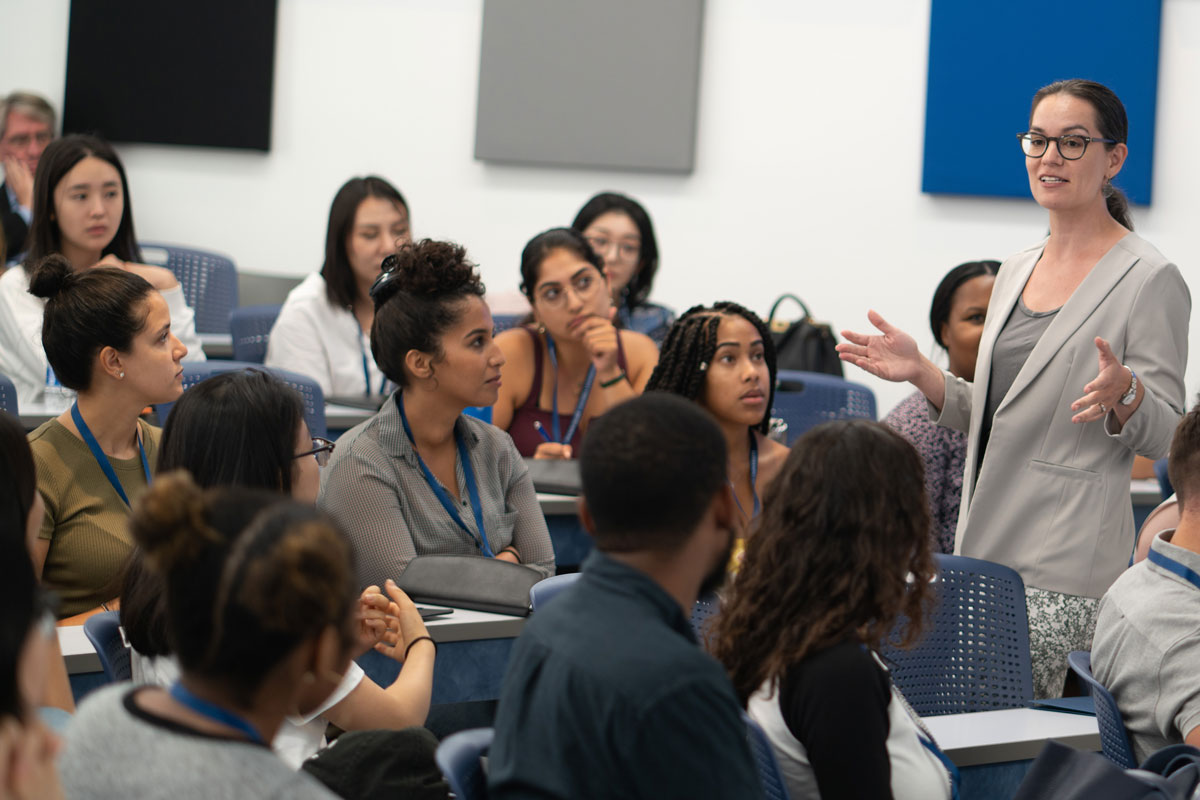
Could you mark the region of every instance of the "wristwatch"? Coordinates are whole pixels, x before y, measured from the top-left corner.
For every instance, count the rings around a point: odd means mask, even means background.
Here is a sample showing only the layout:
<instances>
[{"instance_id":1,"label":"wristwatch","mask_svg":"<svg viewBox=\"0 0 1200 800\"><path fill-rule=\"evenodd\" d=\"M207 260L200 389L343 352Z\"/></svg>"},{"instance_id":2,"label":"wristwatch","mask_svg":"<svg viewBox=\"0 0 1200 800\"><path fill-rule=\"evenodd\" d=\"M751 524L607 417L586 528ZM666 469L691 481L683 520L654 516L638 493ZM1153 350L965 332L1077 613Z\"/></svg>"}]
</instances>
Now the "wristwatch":
<instances>
[{"instance_id":1,"label":"wristwatch","mask_svg":"<svg viewBox=\"0 0 1200 800\"><path fill-rule=\"evenodd\" d=\"M1138 380L1135 371L1126 365L1122 365L1130 372L1131 378L1131 382L1127 391L1120 399L1121 404L1127 406L1131 405L1136 398L1138 384Z\"/></svg>"}]
</instances>

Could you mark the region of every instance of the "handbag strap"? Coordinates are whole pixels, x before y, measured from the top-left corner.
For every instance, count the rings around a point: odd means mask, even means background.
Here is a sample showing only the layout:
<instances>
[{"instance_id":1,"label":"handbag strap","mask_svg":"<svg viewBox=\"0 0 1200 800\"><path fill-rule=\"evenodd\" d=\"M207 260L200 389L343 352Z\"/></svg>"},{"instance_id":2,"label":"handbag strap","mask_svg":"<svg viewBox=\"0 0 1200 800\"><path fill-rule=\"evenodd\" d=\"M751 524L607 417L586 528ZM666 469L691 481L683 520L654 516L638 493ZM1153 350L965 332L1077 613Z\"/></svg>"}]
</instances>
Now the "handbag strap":
<instances>
[{"instance_id":1,"label":"handbag strap","mask_svg":"<svg viewBox=\"0 0 1200 800\"><path fill-rule=\"evenodd\" d=\"M777 298L771 307L766 324L769 330L774 319L777 310L783 301L790 299L797 303L803 311L805 317L811 318L811 313L807 306L796 294L784 293Z\"/></svg>"}]
</instances>

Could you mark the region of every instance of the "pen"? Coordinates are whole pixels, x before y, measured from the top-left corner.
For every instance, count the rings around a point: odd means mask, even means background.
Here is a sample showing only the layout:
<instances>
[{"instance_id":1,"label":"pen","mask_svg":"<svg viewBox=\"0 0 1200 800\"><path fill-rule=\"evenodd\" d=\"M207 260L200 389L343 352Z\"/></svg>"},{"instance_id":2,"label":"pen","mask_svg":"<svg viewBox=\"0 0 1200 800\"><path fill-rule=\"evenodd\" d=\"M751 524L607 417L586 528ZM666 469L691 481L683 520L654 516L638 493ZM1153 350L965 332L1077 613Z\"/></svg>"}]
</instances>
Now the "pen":
<instances>
[{"instance_id":1,"label":"pen","mask_svg":"<svg viewBox=\"0 0 1200 800\"><path fill-rule=\"evenodd\" d=\"M541 436L546 442L551 442L553 441L546 431L543 425L539 421L535 420L533 423L534 427Z\"/></svg>"}]
</instances>

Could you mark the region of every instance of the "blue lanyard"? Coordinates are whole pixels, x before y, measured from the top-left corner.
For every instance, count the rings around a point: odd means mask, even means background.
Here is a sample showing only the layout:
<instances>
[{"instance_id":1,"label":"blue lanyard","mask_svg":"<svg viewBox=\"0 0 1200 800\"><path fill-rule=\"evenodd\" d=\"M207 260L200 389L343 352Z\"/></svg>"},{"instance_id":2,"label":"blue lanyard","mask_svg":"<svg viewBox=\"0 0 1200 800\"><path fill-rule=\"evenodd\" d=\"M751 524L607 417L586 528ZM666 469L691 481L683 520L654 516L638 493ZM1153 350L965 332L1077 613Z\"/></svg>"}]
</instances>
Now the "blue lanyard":
<instances>
[{"instance_id":1,"label":"blue lanyard","mask_svg":"<svg viewBox=\"0 0 1200 800\"><path fill-rule=\"evenodd\" d=\"M754 519L759 515L761 506L756 487L756 482L758 471L758 451L757 442L753 429L749 432L750 440L749 448L750 466L750 482L752 490L753 504L753 513L750 519ZM728 477L727 482L733 491L734 500L740 512L745 516L745 511L737 497L736 488Z\"/></svg>"},{"instance_id":2,"label":"blue lanyard","mask_svg":"<svg viewBox=\"0 0 1200 800\"><path fill-rule=\"evenodd\" d=\"M466 525L449 495L433 475L417 451L414 438L404 410L402 392L396 392L395 401L399 410L404 430L413 447L413 451L425 479L440 503L457 525L467 534L487 558L495 557L487 540L483 518L483 513L472 464L463 439L456 426L455 437L459 458L461 463L478 532L478 539Z\"/></svg>"},{"instance_id":3,"label":"blue lanyard","mask_svg":"<svg viewBox=\"0 0 1200 800\"><path fill-rule=\"evenodd\" d=\"M360 334L358 341L364 378L365 396L369 397L372 396L369 363L366 351L362 341L362 330L360 326ZM388 380L385 374L381 381L378 394L384 394Z\"/></svg>"},{"instance_id":4,"label":"blue lanyard","mask_svg":"<svg viewBox=\"0 0 1200 800\"><path fill-rule=\"evenodd\" d=\"M235 729L246 735L249 740L255 743L266 745L260 733L243 717L197 696L183 686L181 682L177 681L169 689L170 696L179 703L200 715L219 723Z\"/></svg>"},{"instance_id":5,"label":"blue lanyard","mask_svg":"<svg viewBox=\"0 0 1200 800\"><path fill-rule=\"evenodd\" d=\"M1200 588L1200 574L1181 563L1160 552L1156 551L1152 546L1148 553L1147 557L1150 561L1163 568L1175 574L1199 588Z\"/></svg>"},{"instance_id":6,"label":"blue lanyard","mask_svg":"<svg viewBox=\"0 0 1200 800\"><path fill-rule=\"evenodd\" d=\"M78 431L110 483L128 507L130 502L108 458L103 452L94 436L83 419L76 402L72 407L71 412L72 418ZM147 485L151 482L151 473L139 430L137 437L139 451Z\"/></svg>"},{"instance_id":7,"label":"blue lanyard","mask_svg":"<svg viewBox=\"0 0 1200 800\"><path fill-rule=\"evenodd\" d=\"M918 738L922 745L939 760L949 775L952 800L959 800L959 789L961 778L958 768L932 739L927 737L925 733L918 728Z\"/></svg>"},{"instance_id":8,"label":"blue lanyard","mask_svg":"<svg viewBox=\"0 0 1200 800\"><path fill-rule=\"evenodd\" d=\"M573 437L578 427L592 389L596 373L595 364L590 364L577 405L564 438L561 434L560 421L557 401L558 377L558 370L555 344L548 332L546 336L549 359L554 370L554 382L552 392L552 425L555 442L562 444L569 443Z\"/></svg>"}]
</instances>

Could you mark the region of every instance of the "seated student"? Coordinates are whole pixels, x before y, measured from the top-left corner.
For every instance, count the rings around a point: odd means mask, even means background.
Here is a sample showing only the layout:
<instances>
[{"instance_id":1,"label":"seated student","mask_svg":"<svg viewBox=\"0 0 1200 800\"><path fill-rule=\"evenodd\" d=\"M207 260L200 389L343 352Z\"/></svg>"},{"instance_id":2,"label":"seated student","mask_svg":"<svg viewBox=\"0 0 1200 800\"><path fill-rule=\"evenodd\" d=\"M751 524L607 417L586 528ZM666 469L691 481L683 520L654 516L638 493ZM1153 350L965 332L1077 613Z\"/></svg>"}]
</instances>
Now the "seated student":
<instances>
[{"instance_id":1,"label":"seated student","mask_svg":"<svg viewBox=\"0 0 1200 800\"><path fill-rule=\"evenodd\" d=\"M604 258L604 271L609 280L613 301L618 310L617 320L622 328L646 334L660 347L675 318L674 312L666 306L650 302L649 296L658 267L659 256L657 242L649 215L637 201L620 193L604 192L594 196L580 209L571 226L588 240L596 254Z\"/></svg>"},{"instance_id":2,"label":"seated student","mask_svg":"<svg viewBox=\"0 0 1200 800\"><path fill-rule=\"evenodd\" d=\"M755 313L732 302L717 302L710 308L699 306L691 308L673 326L664 343L658 362L646 389L668 391L698 402L712 414L724 433L728 455L727 476L738 509L737 534L740 543L748 533L752 519L759 515L761 496L786 459L789 448L767 437L776 379L776 356L773 342L762 320Z\"/></svg>"},{"instance_id":3,"label":"seated student","mask_svg":"<svg viewBox=\"0 0 1200 800\"><path fill-rule=\"evenodd\" d=\"M926 489L930 503L932 520L931 534L936 551L948 554L954 553L954 538L960 505L966 450L966 433L940 425L930 419L928 401L918 390L892 409L883 421L901 434L914 445L924 460ZM996 273L1000 265L999 261L977 261L958 265L946 274L935 291L929 315L930 325L936 344L947 351L949 360L948 369L951 374L969 382L973 381L980 340Z\"/></svg>"},{"instance_id":4,"label":"seated student","mask_svg":"<svg viewBox=\"0 0 1200 800\"><path fill-rule=\"evenodd\" d=\"M59 770L68 795L100 797L198 797L205 796L331 798L335 796L303 772L294 771L266 747L288 715L301 704L314 681L331 687L346 669L354 644L356 595L351 546L328 519L310 507L267 492L228 488L201 491L183 472L160 476L138 504L130 527L151 568L159 572L165 585L166 632L183 674L170 688L118 684L89 695L70 726Z\"/></svg>"},{"instance_id":5,"label":"seated student","mask_svg":"<svg viewBox=\"0 0 1200 800\"><path fill-rule=\"evenodd\" d=\"M315 503L319 484L318 464L332 451L333 443L311 437L304 421L302 399L292 388L263 370L217 374L189 389L175 405L163 431L158 471L186 469L201 487L233 486L283 492L299 502ZM360 615L364 619L356 655L373 646L404 664L398 678L384 691L353 662L335 685L313 680L301 705L282 724L272 743L276 752L295 768L322 747L328 722L345 731L382 728L399 729L423 724L430 705L435 647L414 603L392 583L386 586L391 602L373 585L360 596ZM134 681L170 685L180 672L166 636L160 577L144 565L137 550L125 574L121 596L121 622L132 648ZM398 628L388 641L378 644L389 606Z\"/></svg>"},{"instance_id":6,"label":"seated student","mask_svg":"<svg viewBox=\"0 0 1200 800\"><path fill-rule=\"evenodd\" d=\"M97 610L117 595L117 579L132 548L127 522L130 505L147 488L156 462L160 430L139 418L148 405L176 400L182 392L182 357L188 352L172 331L169 311L164 297L136 273L108 266L76 272L64 257L53 254L34 267L29 290L46 301L41 337L47 359L61 383L79 394L72 408L28 434L46 514L31 552L35 569L47 586L59 594L63 618Z\"/></svg>"},{"instance_id":7,"label":"seated student","mask_svg":"<svg viewBox=\"0 0 1200 800\"><path fill-rule=\"evenodd\" d=\"M646 335L633 331L619 331L612 325L615 312L602 261L579 232L561 227L541 233L526 244L521 258L522 289L533 308L533 324L505 331L495 338L505 358L504 380L493 408L493 423L509 433L523 457L571 459L590 421L614 406L641 393L658 359L657 347Z\"/></svg>"},{"instance_id":8,"label":"seated student","mask_svg":"<svg viewBox=\"0 0 1200 800\"><path fill-rule=\"evenodd\" d=\"M28 251L23 266L10 269L0 277L0 372L13 379L21 405L42 402L45 388L53 379L40 339L44 303L31 293L31 269L44 257L59 253L77 273L100 265L119 268L139 276L162 294L174 333L186 346L187 360L204 361L204 354L194 328L194 316L173 273L166 269L137 263L142 258L134 231L130 196L123 166L110 145L94 136L70 135L51 142L41 156L35 178L33 217L27 241Z\"/></svg>"},{"instance_id":9,"label":"seated student","mask_svg":"<svg viewBox=\"0 0 1200 800\"><path fill-rule=\"evenodd\" d=\"M11 578L0 578L0 583L23 583L25 566L34 575L29 553L36 543L45 513L45 505L37 489L34 461L24 429L19 420L4 412L0 412L0 486L7 487L0 496L0 563L15 572ZM75 707L66 668L57 637L53 636L46 641L47 656L38 667L37 677L42 689L24 695L32 705L40 706L42 715L57 726L65 724ZM0 608L16 610L19 604L0 603ZM53 622L53 613L47 609L46 613Z\"/></svg>"},{"instance_id":10,"label":"seated student","mask_svg":"<svg viewBox=\"0 0 1200 800\"><path fill-rule=\"evenodd\" d=\"M1200 660L1200 526L1200 404L1185 416L1174 433L1169 459L1169 477L1178 497L1179 519L1175 529L1160 532L1152 542L1147 557L1123 573L1100 600L1091 655L1093 674L1115 697L1138 763L1163 746L1184 742L1200 747L1200 680L1196 668Z\"/></svg>"},{"instance_id":11,"label":"seated student","mask_svg":"<svg viewBox=\"0 0 1200 800\"><path fill-rule=\"evenodd\" d=\"M335 195L329 214L323 267L290 292L270 335L265 364L313 377L326 396L373 395L384 393L386 380L369 352L369 335L375 311L368 291L381 272L381 262L398 247L411 241L409 209L403 197L390 183L380 177L372 176L348 180Z\"/></svg>"},{"instance_id":12,"label":"seated student","mask_svg":"<svg viewBox=\"0 0 1200 800\"><path fill-rule=\"evenodd\" d=\"M502 689L489 758L490 798L756 798L762 794L736 699L720 666L698 647L688 619L697 597L719 584L731 551L736 511L726 483L724 438L710 417L693 403L660 392L626 402L595 420L585 438L580 465L583 487L580 515L598 548L585 561L581 579L530 619L514 647Z\"/></svg>"},{"instance_id":13,"label":"seated student","mask_svg":"<svg viewBox=\"0 0 1200 800\"><path fill-rule=\"evenodd\" d=\"M399 576L414 556L428 554L471 554L524 564L548 576L554 573L554 553L528 470L509 437L492 425L461 414L466 407L492 405L496 400L504 357L492 338L493 320L483 299L484 287L461 245L425 240L400 249L388 262L372 293L376 309L371 335L372 353L387 377L399 387L377 415L344 434L322 479L319 505L340 522L356 546L360 586L380 585Z\"/></svg>"},{"instance_id":14,"label":"seated student","mask_svg":"<svg viewBox=\"0 0 1200 800\"><path fill-rule=\"evenodd\" d=\"M859 419L821 424L799 438L764 499L763 516L746 546L745 559L716 622L716 656L726 665L738 697L770 738L792 799L885 798L927 800L952 797L952 779L920 721L891 682L888 672L875 650L902 613L918 621L936 568L930 552L928 503L924 495L921 458L905 439L881 424ZM915 641L918 626L909 626L908 641Z\"/></svg>"}]
</instances>

